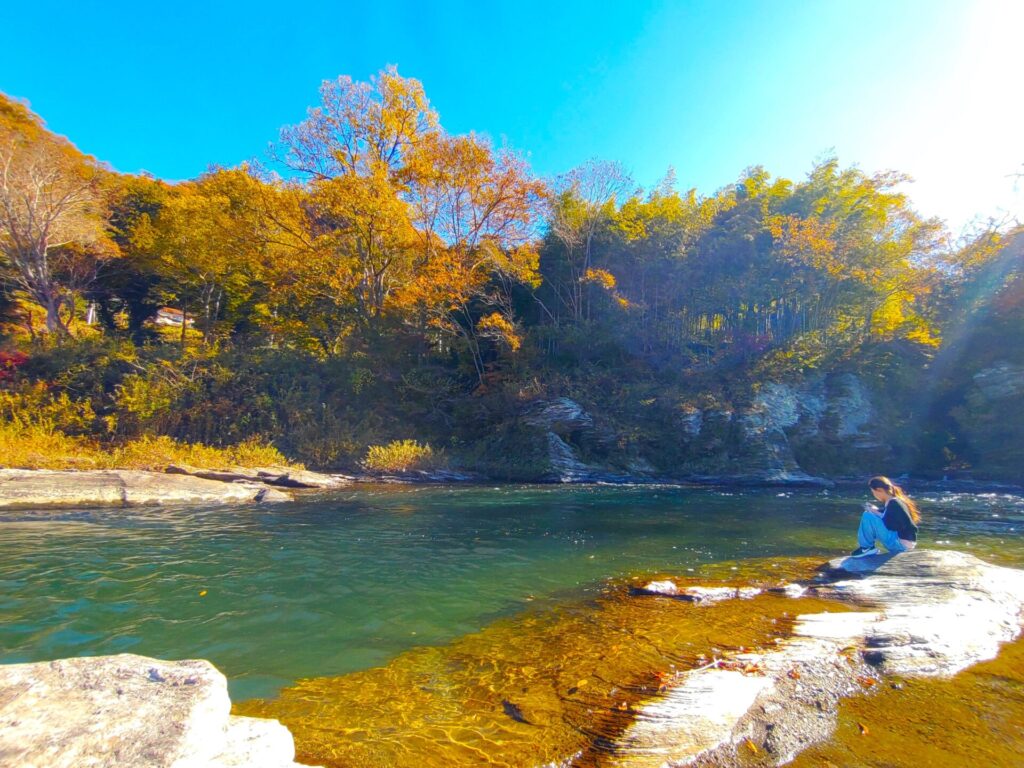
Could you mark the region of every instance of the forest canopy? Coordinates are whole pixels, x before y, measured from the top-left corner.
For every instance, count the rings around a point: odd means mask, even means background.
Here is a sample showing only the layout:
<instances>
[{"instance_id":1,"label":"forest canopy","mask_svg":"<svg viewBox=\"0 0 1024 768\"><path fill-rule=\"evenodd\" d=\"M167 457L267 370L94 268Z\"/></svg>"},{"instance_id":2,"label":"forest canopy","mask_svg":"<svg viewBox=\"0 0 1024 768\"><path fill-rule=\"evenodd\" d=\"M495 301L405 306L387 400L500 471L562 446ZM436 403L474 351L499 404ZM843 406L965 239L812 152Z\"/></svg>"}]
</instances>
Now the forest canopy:
<instances>
[{"instance_id":1,"label":"forest canopy","mask_svg":"<svg viewBox=\"0 0 1024 768\"><path fill-rule=\"evenodd\" d=\"M906 176L893 172L871 174L827 156L796 181L754 166L711 195L680 188L673 170L651 189L641 189L618 163L594 159L552 180L534 175L524 154L480 135L447 133L419 82L388 67L367 83L344 77L322 83L319 102L299 123L283 128L265 158L174 184L147 176L118 174L52 133L26 106L0 95L0 380L6 414L29 408L51 413L53 428L113 441L156 435L226 445L263 437L297 458L326 466L352 463L373 443L418 437L468 453L530 398L568 393L600 403L624 423L649 400L670 411L701 393L729 398L748 384L892 358L922 370L966 338L959 330L968 315L977 334L996 322L1020 328L1020 259L1006 257L1013 225L981 227L973 236L955 242L939 220L921 218L904 193ZM931 427L930 466L964 462L963 429L945 422ZM67 411L88 403L89 418L70 419ZM612 384L602 376L604 368L622 372Z\"/></svg>"}]
</instances>

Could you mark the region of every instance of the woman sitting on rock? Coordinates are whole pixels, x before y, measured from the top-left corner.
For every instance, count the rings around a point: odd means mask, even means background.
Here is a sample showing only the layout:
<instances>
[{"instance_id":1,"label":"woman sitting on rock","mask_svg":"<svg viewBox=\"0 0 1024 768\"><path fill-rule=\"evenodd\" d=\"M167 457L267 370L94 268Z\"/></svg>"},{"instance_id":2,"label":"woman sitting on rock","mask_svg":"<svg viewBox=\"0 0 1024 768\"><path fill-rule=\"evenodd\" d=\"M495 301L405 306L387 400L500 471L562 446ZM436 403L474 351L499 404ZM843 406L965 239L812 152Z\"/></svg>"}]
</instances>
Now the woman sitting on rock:
<instances>
[{"instance_id":1,"label":"woman sitting on rock","mask_svg":"<svg viewBox=\"0 0 1024 768\"><path fill-rule=\"evenodd\" d=\"M876 500L884 504L881 511L869 503L865 504L858 532L859 547L851 553L851 557L862 557L880 553L875 541L880 541L889 552L894 554L911 550L916 546L918 526L920 515L915 503L904 493L900 487L884 476L875 476L869 482L869 487Z\"/></svg>"}]
</instances>

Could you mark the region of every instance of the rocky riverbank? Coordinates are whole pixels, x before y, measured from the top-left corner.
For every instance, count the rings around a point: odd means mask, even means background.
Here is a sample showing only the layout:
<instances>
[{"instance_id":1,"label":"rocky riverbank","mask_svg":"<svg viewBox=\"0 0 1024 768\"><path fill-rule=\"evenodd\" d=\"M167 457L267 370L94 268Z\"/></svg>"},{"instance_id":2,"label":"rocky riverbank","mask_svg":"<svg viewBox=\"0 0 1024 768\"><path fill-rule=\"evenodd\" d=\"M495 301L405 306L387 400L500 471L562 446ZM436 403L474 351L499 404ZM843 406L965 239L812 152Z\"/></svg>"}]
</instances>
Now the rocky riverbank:
<instances>
[{"instance_id":1,"label":"rocky riverbank","mask_svg":"<svg viewBox=\"0 0 1024 768\"><path fill-rule=\"evenodd\" d=\"M961 552L920 550L899 555L833 560L825 567L821 582L807 586L809 593L838 598L861 609L854 612L799 615L792 637L772 650L732 654L684 675L664 696L645 705L615 746L615 765L633 768L667 765L727 766L782 765L811 744L828 739L834 731L839 700L847 696L868 694L897 677L950 676L971 665L995 657L1001 644L1019 636L1024 618L1024 571L990 565ZM659 582L642 591L678 596L672 583Z\"/></svg>"}]
</instances>

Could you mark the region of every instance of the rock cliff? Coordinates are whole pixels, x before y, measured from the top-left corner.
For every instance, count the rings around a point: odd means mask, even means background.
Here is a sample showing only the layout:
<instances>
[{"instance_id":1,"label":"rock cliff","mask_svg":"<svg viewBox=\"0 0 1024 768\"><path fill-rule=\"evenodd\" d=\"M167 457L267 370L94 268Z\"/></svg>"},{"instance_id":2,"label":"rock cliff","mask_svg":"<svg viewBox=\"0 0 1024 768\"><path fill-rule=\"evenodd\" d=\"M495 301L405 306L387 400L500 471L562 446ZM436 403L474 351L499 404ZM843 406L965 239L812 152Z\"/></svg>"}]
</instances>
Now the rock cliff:
<instances>
[{"instance_id":1,"label":"rock cliff","mask_svg":"<svg viewBox=\"0 0 1024 768\"><path fill-rule=\"evenodd\" d=\"M870 390L858 375L844 373L829 376L819 375L790 383L770 382L762 384L752 396L734 403L718 404L702 408L692 403L681 406L675 420L682 466L674 472L702 481L825 486L832 484L824 476L874 471L891 461L892 452Z\"/></svg>"}]
</instances>

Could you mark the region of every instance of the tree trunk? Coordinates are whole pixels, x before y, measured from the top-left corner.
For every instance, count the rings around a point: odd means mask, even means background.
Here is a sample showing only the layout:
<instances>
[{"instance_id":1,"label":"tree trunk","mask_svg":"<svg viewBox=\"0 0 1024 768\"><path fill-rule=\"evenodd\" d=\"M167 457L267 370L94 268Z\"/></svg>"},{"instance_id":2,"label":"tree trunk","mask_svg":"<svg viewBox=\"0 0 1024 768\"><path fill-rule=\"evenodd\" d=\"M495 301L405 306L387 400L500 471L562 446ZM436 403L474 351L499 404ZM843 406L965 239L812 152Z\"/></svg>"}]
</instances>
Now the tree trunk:
<instances>
[{"instance_id":1,"label":"tree trunk","mask_svg":"<svg viewBox=\"0 0 1024 768\"><path fill-rule=\"evenodd\" d=\"M60 310L63 303L62 297L55 293L48 291L41 298L41 302L46 312L45 322L48 333L53 334L57 339L67 334L67 329L60 317Z\"/></svg>"}]
</instances>

